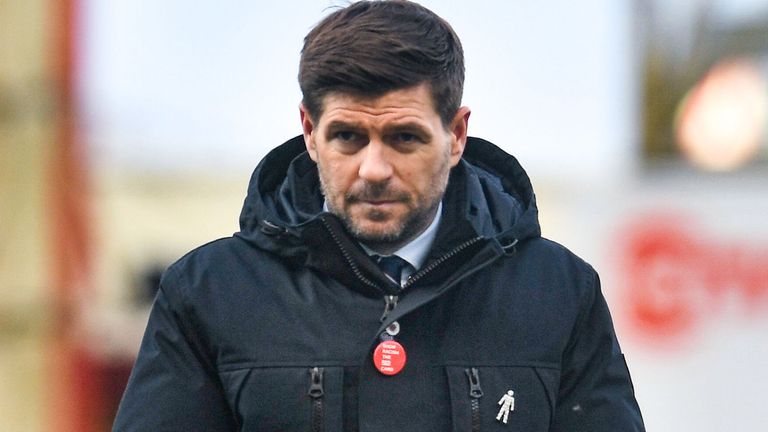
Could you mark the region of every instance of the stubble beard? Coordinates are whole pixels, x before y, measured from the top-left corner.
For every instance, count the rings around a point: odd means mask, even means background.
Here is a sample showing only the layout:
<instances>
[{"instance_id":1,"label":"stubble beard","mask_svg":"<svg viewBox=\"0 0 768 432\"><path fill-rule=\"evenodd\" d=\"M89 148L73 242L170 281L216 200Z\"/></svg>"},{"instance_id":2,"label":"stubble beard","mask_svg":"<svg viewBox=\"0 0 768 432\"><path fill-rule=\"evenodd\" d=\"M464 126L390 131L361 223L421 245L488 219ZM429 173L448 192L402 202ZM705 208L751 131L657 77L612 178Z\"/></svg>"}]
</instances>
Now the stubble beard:
<instances>
[{"instance_id":1,"label":"stubble beard","mask_svg":"<svg viewBox=\"0 0 768 432\"><path fill-rule=\"evenodd\" d=\"M348 232L356 239L376 251L382 253L390 253L403 246L423 232L431 223L447 186L450 168L447 159L441 162L441 166L422 200L414 202L407 193L389 190L387 183L366 183L362 186L345 194L341 209L336 204L337 193L326 181L326 175L333 175L325 172L318 162L318 167L321 186L329 211L339 217ZM364 228L351 214L351 206L365 199L374 199L383 197L396 200L409 208L407 212L391 227L381 230L373 230ZM392 217L389 213L373 209L365 213L365 218L370 221L379 221L383 222Z\"/></svg>"}]
</instances>

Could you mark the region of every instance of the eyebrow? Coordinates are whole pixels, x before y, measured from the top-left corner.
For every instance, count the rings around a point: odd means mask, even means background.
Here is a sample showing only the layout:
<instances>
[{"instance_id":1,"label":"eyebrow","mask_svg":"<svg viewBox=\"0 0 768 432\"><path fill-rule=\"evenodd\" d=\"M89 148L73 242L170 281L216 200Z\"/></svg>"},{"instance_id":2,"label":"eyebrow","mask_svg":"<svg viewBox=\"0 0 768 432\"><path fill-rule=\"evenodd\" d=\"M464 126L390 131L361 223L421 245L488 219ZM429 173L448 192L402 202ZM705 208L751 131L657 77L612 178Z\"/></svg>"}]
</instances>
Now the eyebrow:
<instances>
[{"instance_id":1,"label":"eyebrow","mask_svg":"<svg viewBox=\"0 0 768 432\"><path fill-rule=\"evenodd\" d=\"M396 123L388 126L384 129L385 133L390 133L402 131L410 131L422 133L427 134L428 130L422 124L418 122L407 121L402 123Z\"/></svg>"},{"instance_id":2,"label":"eyebrow","mask_svg":"<svg viewBox=\"0 0 768 432\"><path fill-rule=\"evenodd\" d=\"M329 131L348 130L360 130L365 128L359 123L355 122L351 122L339 120L332 120L326 127Z\"/></svg>"},{"instance_id":3,"label":"eyebrow","mask_svg":"<svg viewBox=\"0 0 768 432\"><path fill-rule=\"evenodd\" d=\"M431 136L431 133L421 123L413 121L405 121L405 122L388 125L384 128L383 133L386 135L406 131ZM329 131L349 130L354 131L365 129L365 128L361 123L338 120L333 120L325 127Z\"/></svg>"}]
</instances>

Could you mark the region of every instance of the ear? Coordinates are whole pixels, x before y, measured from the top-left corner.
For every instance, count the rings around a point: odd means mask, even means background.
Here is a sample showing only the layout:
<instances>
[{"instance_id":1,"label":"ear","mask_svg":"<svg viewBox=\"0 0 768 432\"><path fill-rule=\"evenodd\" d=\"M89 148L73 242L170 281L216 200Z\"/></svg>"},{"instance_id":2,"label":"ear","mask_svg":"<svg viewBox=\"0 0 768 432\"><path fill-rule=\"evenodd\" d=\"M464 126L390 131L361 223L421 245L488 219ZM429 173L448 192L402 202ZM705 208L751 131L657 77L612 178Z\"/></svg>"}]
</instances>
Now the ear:
<instances>
[{"instance_id":1,"label":"ear","mask_svg":"<svg viewBox=\"0 0 768 432\"><path fill-rule=\"evenodd\" d=\"M314 139L314 122L302 102L299 107L304 139L307 152L313 161L317 162L316 149Z\"/></svg>"},{"instance_id":2,"label":"ear","mask_svg":"<svg viewBox=\"0 0 768 432\"><path fill-rule=\"evenodd\" d=\"M459 108L454 118L449 126L449 130L451 141L450 157L451 167L457 165L463 154L467 139L468 123L471 112L469 107L464 106Z\"/></svg>"}]
</instances>

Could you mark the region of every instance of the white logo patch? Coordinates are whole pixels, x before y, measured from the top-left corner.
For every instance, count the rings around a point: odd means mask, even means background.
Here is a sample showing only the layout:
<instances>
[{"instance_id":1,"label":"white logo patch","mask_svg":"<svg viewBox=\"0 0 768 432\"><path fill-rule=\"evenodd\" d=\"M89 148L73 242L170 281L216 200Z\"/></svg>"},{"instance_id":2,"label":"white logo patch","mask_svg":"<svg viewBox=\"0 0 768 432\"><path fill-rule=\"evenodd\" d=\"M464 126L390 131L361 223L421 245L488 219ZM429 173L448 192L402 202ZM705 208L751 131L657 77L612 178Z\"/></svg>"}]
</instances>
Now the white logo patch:
<instances>
[{"instance_id":1,"label":"white logo patch","mask_svg":"<svg viewBox=\"0 0 768 432\"><path fill-rule=\"evenodd\" d=\"M509 415L511 411L514 411L515 405L514 391L508 389L507 393L502 396L498 403L501 407L496 417L496 420L507 424Z\"/></svg>"}]
</instances>

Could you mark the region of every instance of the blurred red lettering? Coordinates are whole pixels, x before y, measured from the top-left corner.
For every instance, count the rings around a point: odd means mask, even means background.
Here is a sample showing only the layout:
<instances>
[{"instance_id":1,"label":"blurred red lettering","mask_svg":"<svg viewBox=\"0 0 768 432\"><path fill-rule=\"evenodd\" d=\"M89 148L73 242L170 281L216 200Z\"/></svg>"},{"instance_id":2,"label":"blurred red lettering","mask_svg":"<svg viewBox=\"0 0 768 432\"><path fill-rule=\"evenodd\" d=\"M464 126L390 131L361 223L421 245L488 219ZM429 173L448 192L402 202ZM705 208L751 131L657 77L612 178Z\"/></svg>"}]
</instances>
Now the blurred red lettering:
<instances>
[{"instance_id":1,"label":"blurred red lettering","mask_svg":"<svg viewBox=\"0 0 768 432\"><path fill-rule=\"evenodd\" d=\"M652 219L645 218L642 223L632 226L623 237L627 240L625 248L623 273L626 280L624 295L628 321L633 333L658 342L671 341L692 334L704 320L715 319L727 299L736 297L746 313L762 312L768 309L768 249L738 244L728 244L707 238L699 232L695 233L689 223L660 218Z\"/></svg>"}]
</instances>

